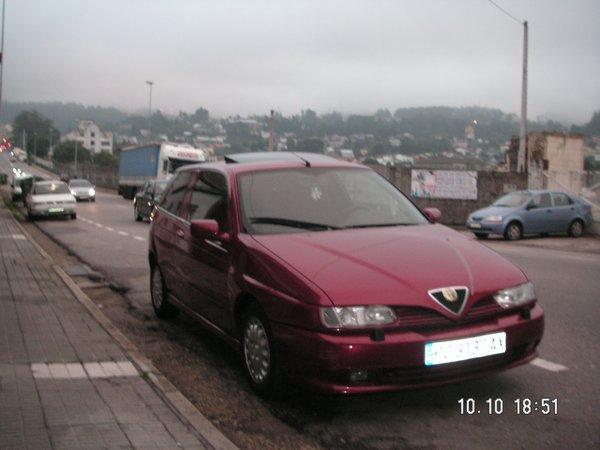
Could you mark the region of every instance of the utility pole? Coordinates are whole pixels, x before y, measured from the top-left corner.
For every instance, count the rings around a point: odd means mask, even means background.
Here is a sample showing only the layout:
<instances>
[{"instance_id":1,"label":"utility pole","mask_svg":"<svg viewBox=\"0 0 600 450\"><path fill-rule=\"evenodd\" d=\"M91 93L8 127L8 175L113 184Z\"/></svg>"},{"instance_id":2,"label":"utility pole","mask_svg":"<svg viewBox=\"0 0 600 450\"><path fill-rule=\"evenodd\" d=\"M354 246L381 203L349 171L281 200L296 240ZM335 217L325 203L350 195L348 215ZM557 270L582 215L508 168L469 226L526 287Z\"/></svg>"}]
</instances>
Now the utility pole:
<instances>
[{"instance_id":1,"label":"utility pole","mask_svg":"<svg viewBox=\"0 0 600 450\"><path fill-rule=\"evenodd\" d=\"M274 110L270 110L269 127L270 133L269 131L268 147L268 151L273 151L274 147L275 131Z\"/></svg>"},{"instance_id":2,"label":"utility pole","mask_svg":"<svg viewBox=\"0 0 600 450\"><path fill-rule=\"evenodd\" d=\"M524 20L523 25L524 29L523 52L522 84L521 101L520 133L517 171L520 172L528 172L527 161L527 126L526 122L527 118L527 92L528 70L528 22Z\"/></svg>"},{"instance_id":3,"label":"utility pole","mask_svg":"<svg viewBox=\"0 0 600 450\"><path fill-rule=\"evenodd\" d=\"M77 168L78 160L77 162L78 156L78 147L79 141L75 140L75 147L74 162L75 174L77 177Z\"/></svg>"},{"instance_id":4,"label":"utility pole","mask_svg":"<svg viewBox=\"0 0 600 450\"><path fill-rule=\"evenodd\" d=\"M4 46L5 24L5 13L6 1L2 0L2 8L1 25L2 27L0 41L0 121L2 116L2 81L3 77L4 57Z\"/></svg>"},{"instance_id":5,"label":"utility pole","mask_svg":"<svg viewBox=\"0 0 600 450\"><path fill-rule=\"evenodd\" d=\"M34 155L37 159L37 132L34 132Z\"/></svg>"},{"instance_id":6,"label":"utility pole","mask_svg":"<svg viewBox=\"0 0 600 450\"><path fill-rule=\"evenodd\" d=\"M49 160L50 159L52 146L52 127L49 127L49 140L47 156Z\"/></svg>"},{"instance_id":7,"label":"utility pole","mask_svg":"<svg viewBox=\"0 0 600 450\"><path fill-rule=\"evenodd\" d=\"M147 83L149 87L149 105L148 122L149 136L151 139L151 129L152 109L152 95L153 81L146 81L146 85Z\"/></svg>"}]
</instances>

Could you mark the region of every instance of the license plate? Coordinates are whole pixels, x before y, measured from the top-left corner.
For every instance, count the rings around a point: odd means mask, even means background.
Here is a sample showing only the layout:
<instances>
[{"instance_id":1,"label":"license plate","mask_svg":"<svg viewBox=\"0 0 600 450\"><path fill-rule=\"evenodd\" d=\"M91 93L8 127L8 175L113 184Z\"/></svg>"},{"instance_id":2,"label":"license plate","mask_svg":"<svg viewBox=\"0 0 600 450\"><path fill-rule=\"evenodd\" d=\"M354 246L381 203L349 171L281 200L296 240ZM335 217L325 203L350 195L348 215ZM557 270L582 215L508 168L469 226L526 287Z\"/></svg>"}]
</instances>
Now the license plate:
<instances>
[{"instance_id":1,"label":"license plate","mask_svg":"<svg viewBox=\"0 0 600 450\"><path fill-rule=\"evenodd\" d=\"M499 332L479 336L446 341L430 342L426 343L424 357L426 366L437 365L483 357L492 355L501 354L506 352L506 332Z\"/></svg>"},{"instance_id":2,"label":"license plate","mask_svg":"<svg viewBox=\"0 0 600 450\"><path fill-rule=\"evenodd\" d=\"M50 213L54 213L63 212L63 208L49 208L48 211Z\"/></svg>"},{"instance_id":3,"label":"license plate","mask_svg":"<svg viewBox=\"0 0 600 450\"><path fill-rule=\"evenodd\" d=\"M479 228L477 229L481 228L481 224L479 223L471 223L470 226L472 228Z\"/></svg>"}]
</instances>

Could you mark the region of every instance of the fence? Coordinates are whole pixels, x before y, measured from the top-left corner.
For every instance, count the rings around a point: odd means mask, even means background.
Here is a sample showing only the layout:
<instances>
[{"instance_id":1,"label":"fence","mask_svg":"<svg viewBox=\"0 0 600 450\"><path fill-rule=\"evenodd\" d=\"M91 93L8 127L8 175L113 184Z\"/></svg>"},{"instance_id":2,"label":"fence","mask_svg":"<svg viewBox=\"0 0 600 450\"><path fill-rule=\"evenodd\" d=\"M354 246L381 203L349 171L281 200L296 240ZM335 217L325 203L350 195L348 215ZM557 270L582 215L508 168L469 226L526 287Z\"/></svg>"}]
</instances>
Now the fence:
<instances>
[{"instance_id":1,"label":"fence","mask_svg":"<svg viewBox=\"0 0 600 450\"><path fill-rule=\"evenodd\" d=\"M34 158L35 163L59 175L65 174L72 178L84 178L89 180L93 185L111 189L118 189L118 173L116 168L107 168L99 167L89 163L82 163L78 164L76 169L74 163L58 163L38 158Z\"/></svg>"}]
</instances>

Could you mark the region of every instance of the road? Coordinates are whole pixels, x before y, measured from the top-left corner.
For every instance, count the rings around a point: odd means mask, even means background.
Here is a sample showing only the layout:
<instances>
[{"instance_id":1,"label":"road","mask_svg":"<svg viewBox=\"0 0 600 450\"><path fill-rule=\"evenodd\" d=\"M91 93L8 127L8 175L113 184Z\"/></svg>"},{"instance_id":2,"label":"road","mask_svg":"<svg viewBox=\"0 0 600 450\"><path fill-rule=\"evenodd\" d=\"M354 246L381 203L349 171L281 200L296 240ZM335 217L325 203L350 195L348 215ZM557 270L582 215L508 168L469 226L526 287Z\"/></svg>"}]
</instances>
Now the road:
<instances>
[{"instance_id":1,"label":"road","mask_svg":"<svg viewBox=\"0 0 600 450\"><path fill-rule=\"evenodd\" d=\"M600 290L600 254L540 248L495 241L485 243L520 266L535 283L539 300L546 312L546 332L540 348L540 358L525 366L484 379L445 387L387 394L345 398L324 397L293 388L285 399L276 402L260 400L251 392L244 378L236 354L184 316L170 323L153 318L148 292L148 271L146 259L148 224L134 221L131 203L113 194L98 192L96 203L78 203L78 220L47 220L34 222L36 226L79 258L127 291L117 302L95 297L105 308L105 312L155 363L183 393L233 441L244 448L391 448L414 447L439 448L600 448L599 379L600 310L597 303ZM538 401L537 409L528 414L516 414L515 399ZM558 414L542 415L540 402L544 398L557 399ZM459 400L470 398L476 401L475 414L460 414ZM486 399L502 399L503 413L489 414ZM0 156L0 171L9 162Z\"/></svg>"}]
</instances>

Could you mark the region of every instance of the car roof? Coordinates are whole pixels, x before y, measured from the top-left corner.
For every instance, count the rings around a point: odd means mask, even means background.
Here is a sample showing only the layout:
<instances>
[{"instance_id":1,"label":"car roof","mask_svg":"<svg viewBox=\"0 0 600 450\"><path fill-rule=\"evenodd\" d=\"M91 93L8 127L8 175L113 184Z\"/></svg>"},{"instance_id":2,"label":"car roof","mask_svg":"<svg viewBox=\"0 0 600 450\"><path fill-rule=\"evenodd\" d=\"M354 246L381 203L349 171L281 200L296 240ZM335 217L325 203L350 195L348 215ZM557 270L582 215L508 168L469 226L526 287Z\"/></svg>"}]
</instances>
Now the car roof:
<instances>
[{"instance_id":1,"label":"car roof","mask_svg":"<svg viewBox=\"0 0 600 450\"><path fill-rule=\"evenodd\" d=\"M369 170L368 168L362 165L339 160L320 154L300 152L255 152L251 153L247 153L227 155L223 161L208 163L202 163L184 166L177 171L182 171L202 169L216 169L233 174L246 172L307 167L330 168L336 167L339 168L359 168Z\"/></svg>"},{"instance_id":2,"label":"car roof","mask_svg":"<svg viewBox=\"0 0 600 450\"><path fill-rule=\"evenodd\" d=\"M67 184L62 181L58 180L46 180L42 181L36 181L35 184L40 185L60 184Z\"/></svg>"}]
</instances>

